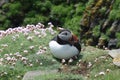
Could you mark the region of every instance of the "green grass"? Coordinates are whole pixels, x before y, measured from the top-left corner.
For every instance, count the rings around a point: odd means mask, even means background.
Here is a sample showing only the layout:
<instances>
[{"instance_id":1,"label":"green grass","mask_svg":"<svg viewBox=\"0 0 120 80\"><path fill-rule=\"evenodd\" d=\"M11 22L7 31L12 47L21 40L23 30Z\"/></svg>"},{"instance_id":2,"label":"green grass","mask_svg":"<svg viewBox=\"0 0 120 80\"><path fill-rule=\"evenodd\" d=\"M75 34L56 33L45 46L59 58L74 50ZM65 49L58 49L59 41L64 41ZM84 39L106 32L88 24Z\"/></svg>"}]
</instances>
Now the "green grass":
<instances>
[{"instance_id":1,"label":"green grass","mask_svg":"<svg viewBox=\"0 0 120 80\"><path fill-rule=\"evenodd\" d=\"M34 80L84 80L84 78L80 75L75 75L68 73L69 74L65 73L56 73L58 74L53 73L53 74L42 75L34 78L36 79Z\"/></svg>"},{"instance_id":2,"label":"green grass","mask_svg":"<svg viewBox=\"0 0 120 80\"><path fill-rule=\"evenodd\" d=\"M55 61L53 61L54 59L51 54L48 45L49 41L51 40L54 35L51 35L48 31L47 36L40 38L37 36L32 32L30 32L28 36L34 36L33 40L27 40L27 37L22 34L23 33L18 33L19 37L16 37L16 39L14 42L11 38L17 34L13 34L3 37L0 41L0 59L2 59L3 57L2 66L0 63L0 80L21 80L26 72L36 70L40 70L44 71L48 70L56 70L61 67L61 64L59 62ZM112 59L107 53L107 51L106 51L89 46L82 46L83 50L81 53L81 57L79 61L75 64L68 65L67 70L61 69L61 71L56 73L47 74L35 77L34 80L87 80L119 80L120 69L112 63ZM26 60L27 64L24 64L24 61L19 58L14 54L18 52L24 57L28 58L28 60ZM6 58L5 54L10 54L8 55L12 58L13 57L17 59L17 61L8 61L4 58ZM46 47L47 48L44 53L37 55L36 53L40 50L44 50L42 49ZM99 75L100 72L104 72L106 74L104 75ZM90 67L88 67L88 63L90 63L93 65ZM34 47L33 49L28 48L31 46L35 46ZM25 53L24 50L27 50L28 52L29 53ZM7 46L3 45L5 44L9 45ZM111 70L107 72L106 71L106 70ZM15 65L12 64L15 63ZM29 65L32 64L32 66Z\"/></svg>"}]
</instances>

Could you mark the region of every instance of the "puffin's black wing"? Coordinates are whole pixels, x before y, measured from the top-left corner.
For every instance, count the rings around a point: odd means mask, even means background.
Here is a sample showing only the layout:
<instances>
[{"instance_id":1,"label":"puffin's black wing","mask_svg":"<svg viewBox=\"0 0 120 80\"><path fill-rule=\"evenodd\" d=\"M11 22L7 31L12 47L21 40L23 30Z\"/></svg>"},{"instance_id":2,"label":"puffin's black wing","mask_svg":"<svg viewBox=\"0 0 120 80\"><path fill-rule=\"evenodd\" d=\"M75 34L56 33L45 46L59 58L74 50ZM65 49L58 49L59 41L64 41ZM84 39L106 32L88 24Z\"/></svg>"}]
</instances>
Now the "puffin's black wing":
<instances>
[{"instance_id":1,"label":"puffin's black wing","mask_svg":"<svg viewBox=\"0 0 120 80\"><path fill-rule=\"evenodd\" d=\"M75 42L74 45L79 51L80 52L81 51L81 47L80 42Z\"/></svg>"}]
</instances>

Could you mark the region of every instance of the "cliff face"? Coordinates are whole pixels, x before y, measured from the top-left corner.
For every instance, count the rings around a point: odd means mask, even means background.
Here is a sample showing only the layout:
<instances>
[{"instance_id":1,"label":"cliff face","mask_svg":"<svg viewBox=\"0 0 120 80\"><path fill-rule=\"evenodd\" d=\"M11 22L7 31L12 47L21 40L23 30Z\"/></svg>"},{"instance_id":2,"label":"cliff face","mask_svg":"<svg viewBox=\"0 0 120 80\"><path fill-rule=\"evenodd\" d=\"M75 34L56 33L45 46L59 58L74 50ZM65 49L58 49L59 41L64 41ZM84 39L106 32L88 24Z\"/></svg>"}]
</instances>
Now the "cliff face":
<instances>
[{"instance_id":1,"label":"cliff face","mask_svg":"<svg viewBox=\"0 0 120 80\"><path fill-rule=\"evenodd\" d=\"M110 48L116 48L120 47L120 41L119 43L120 35L120 14L119 16L120 10L120 1L118 0L94 0L94 1L90 3L91 4L87 6L83 16L80 23L81 27L80 28L80 32L81 40L85 42L87 46L88 45L94 45L94 46L96 45L101 48L107 47Z\"/></svg>"}]
</instances>

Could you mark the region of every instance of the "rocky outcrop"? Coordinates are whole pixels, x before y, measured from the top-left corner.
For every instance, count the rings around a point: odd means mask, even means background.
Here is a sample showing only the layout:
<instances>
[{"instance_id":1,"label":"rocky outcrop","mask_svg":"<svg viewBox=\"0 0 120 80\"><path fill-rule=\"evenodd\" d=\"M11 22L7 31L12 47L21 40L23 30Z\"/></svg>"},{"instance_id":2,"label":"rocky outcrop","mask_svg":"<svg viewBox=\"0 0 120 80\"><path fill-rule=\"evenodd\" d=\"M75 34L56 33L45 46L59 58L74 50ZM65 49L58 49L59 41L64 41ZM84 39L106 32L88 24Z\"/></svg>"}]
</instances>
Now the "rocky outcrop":
<instances>
[{"instance_id":1,"label":"rocky outcrop","mask_svg":"<svg viewBox=\"0 0 120 80\"><path fill-rule=\"evenodd\" d=\"M109 50L108 54L113 58L113 64L114 64L119 67L120 67L120 49L115 49L113 50Z\"/></svg>"},{"instance_id":2,"label":"rocky outcrop","mask_svg":"<svg viewBox=\"0 0 120 80\"><path fill-rule=\"evenodd\" d=\"M5 3L9 2L7 1L9 0L0 0L0 7Z\"/></svg>"},{"instance_id":3,"label":"rocky outcrop","mask_svg":"<svg viewBox=\"0 0 120 80\"><path fill-rule=\"evenodd\" d=\"M57 73L57 70L45 71L35 70L37 71L28 71L24 76L22 80L36 80L33 78L43 75L45 75L53 73Z\"/></svg>"},{"instance_id":4,"label":"rocky outcrop","mask_svg":"<svg viewBox=\"0 0 120 80\"><path fill-rule=\"evenodd\" d=\"M84 42L86 43L86 45L94 45L94 46L97 45L98 47L100 47L100 48L110 47L110 45L114 45L114 48L116 48L116 47L120 47L120 45L118 43L120 42L117 42L117 41L112 41L112 43L110 43L111 41L110 41L112 39L112 40L115 39L115 40L120 38L120 18L117 16L116 17L112 15L118 15L118 13L114 13L114 14L113 13L114 11L113 10L116 10L116 8L113 7L118 6L116 4L118 0L94 0L91 4L92 4L86 7L86 9L80 23L80 27L82 28L80 29L80 38L81 38L81 40L83 40ZM119 36L115 35L118 34ZM107 44L110 43L110 45ZM116 32L118 32L116 33ZM115 4L115 5L114 5ZM114 17L115 17L115 18ZM84 41L85 40L85 41Z\"/></svg>"}]
</instances>

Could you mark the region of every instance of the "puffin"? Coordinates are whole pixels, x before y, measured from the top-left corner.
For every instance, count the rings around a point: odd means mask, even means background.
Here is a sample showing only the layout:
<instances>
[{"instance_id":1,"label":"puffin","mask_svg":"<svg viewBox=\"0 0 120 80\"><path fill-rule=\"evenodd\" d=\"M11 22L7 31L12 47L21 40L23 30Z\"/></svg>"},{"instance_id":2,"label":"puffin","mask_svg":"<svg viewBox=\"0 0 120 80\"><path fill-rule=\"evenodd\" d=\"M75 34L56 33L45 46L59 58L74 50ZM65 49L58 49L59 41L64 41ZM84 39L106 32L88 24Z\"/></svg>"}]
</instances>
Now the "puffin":
<instances>
[{"instance_id":1,"label":"puffin","mask_svg":"<svg viewBox=\"0 0 120 80\"><path fill-rule=\"evenodd\" d=\"M72 57L72 59L79 56L79 55L81 51L81 47L80 42L77 36L73 34L70 30L66 29L62 30L49 42L49 47L52 54L54 58L61 60L64 60L62 59L66 60L71 59Z\"/></svg>"}]
</instances>

